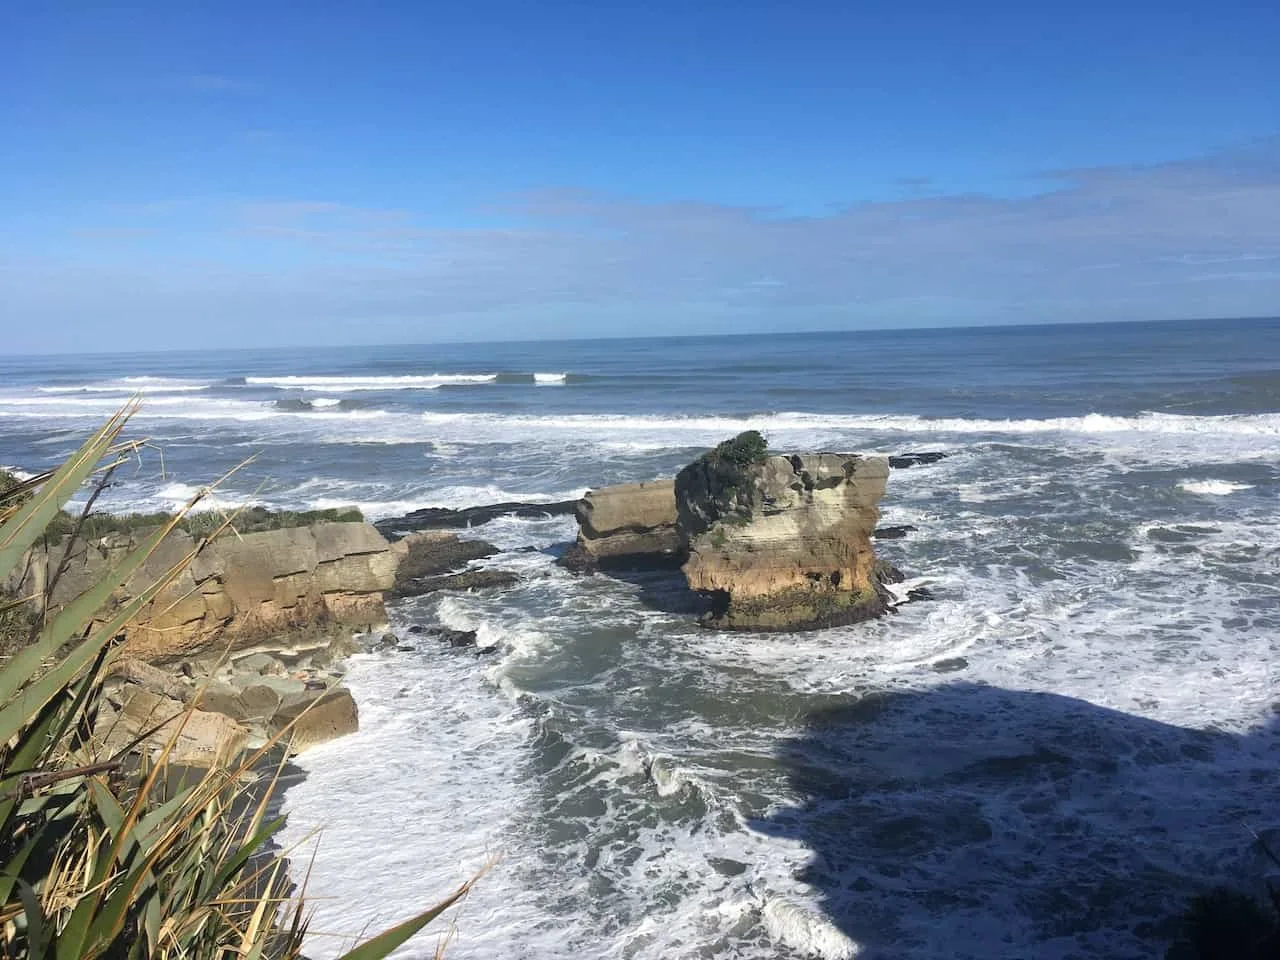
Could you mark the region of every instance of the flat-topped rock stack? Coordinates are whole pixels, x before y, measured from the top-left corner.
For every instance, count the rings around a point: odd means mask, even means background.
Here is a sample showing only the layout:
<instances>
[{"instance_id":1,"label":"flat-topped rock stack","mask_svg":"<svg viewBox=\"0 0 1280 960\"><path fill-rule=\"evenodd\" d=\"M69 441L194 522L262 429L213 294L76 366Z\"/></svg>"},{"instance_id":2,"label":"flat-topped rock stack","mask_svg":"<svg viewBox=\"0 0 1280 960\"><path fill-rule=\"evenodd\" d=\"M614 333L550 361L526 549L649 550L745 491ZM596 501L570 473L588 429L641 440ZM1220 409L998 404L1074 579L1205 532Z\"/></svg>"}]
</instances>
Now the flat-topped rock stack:
<instances>
[{"instance_id":1,"label":"flat-topped rock stack","mask_svg":"<svg viewBox=\"0 0 1280 960\"><path fill-rule=\"evenodd\" d=\"M891 597L884 585L902 576L875 556L873 538L897 539L914 529L906 526L877 530L878 508L891 467L899 469L937 462L944 453L909 454L885 458L836 453L770 455L761 434L750 431L722 444L679 472L675 479L608 487L588 492L578 509L579 537L560 562L572 569L584 571L681 566L690 588L710 600L710 610L701 622L710 627L745 630L801 630L845 624L877 616L889 608Z\"/></svg>"}]
</instances>

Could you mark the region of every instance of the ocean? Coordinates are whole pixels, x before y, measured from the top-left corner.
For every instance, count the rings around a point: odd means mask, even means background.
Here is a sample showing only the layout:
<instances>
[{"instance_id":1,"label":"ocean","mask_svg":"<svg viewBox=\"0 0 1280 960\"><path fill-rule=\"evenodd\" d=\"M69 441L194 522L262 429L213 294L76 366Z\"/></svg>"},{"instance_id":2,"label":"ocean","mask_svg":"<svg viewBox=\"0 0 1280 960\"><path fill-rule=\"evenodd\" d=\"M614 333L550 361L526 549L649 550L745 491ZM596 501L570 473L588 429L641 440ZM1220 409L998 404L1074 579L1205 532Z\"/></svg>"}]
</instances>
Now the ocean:
<instances>
[{"instance_id":1,"label":"ocean","mask_svg":"<svg viewBox=\"0 0 1280 960\"><path fill-rule=\"evenodd\" d=\"M257 458L218 489L216 503L313 508L358 504L373 519L424 507L572 498L595 486L668 476L715 442L756 427L777 451L947 452L945 460L891 473L881 522L917 528L877 550L933 595L874 622L797 635L724 634L697 628L669 575L578 577L553 564L575 532L573 519L504 519L464 532L504 548L485 564L522 575L508 591L421 597L392 606L392 626L408 649L354 656L347 679L360 707L361 731L301 756L306 779L286 794L286 840L316 906L308 952L315 960L434 901L487 863L490 869L454 919L450 960L726 958L1158 958L1188 897L1217 881L1258 889L1271 866L1249 832L1280 828L1276 719L1280 704L1280 321L1217 321L561 342L0 358L0 463L31 471L56 463L133 391L145 396L132 433L152 440L138 463L121 469L106 501L111 510L168 509L251 454ZM489 655L442 648L413 625L476 629ZM430 957L443 927L403 947L401 957Z\"/></svg>"}]
</instances>

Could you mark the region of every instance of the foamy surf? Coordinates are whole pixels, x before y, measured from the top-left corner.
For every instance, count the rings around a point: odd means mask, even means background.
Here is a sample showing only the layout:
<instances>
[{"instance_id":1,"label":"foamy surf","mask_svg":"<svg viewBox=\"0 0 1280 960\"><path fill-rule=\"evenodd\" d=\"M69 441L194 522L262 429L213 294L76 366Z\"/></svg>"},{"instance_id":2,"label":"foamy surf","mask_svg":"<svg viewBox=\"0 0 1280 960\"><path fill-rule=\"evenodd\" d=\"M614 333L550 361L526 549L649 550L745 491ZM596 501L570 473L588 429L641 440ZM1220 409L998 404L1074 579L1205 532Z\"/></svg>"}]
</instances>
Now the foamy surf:
<instances>
[{"instance_id":1,"label":"foamy surf","mask_svg":"<svg viewBox=\"0 0 1280 960\"><path fill-rule=\"evenodd\" d=\"M244 378L247 385L303 390L323 390L335 392L397 390L433 390L442 386L492 383L498 379L498 374L434 374L429 375L377 376L358 377L346 376L312 376L298 375L276 376L252 376Z\"/></svg>"},{"instance_id":2,"label":"foamy surf","mask_svg":"<svg viewBox=\"0 0 1280 960\"><path fill-rule=\"evenodd\" d=\"M1253 485L1219 480L1205 480L1193 481L1189 480L1179 482L1177 487L1187 493L1210 496L1226 496L1236 492L1251 489Z\"/></svg>"},{"instance_id":3,"label":"foamy surf","mask_svg":"<svg viewBox=\"0 0 1280 960\"><path fill-rule=\"evenodd\" d=\"M805 956L830 960L851 960L860 953L858 945L827 919L810 909L776 896L767 900L762 911L763 920L770 935L775 941Z\"/></svg>"},{"instance_id":4,"label":"foamy surf","mask_svg":"<svg viewBox=\"0 0 1280 960\"><path fill-rule=\"evenodd\" d=\"M567 373L534 373L534 383L540 385L561 385L565 383L567 378Z\"/></svg>"},{"instance_id":5,"label":"foamy surf","mask_svg":"<svg viewBox=\"0 0 1280 960\"><path fill-rule=\"evenodd\" d=\"M112 381L93 382L73 385L49 385L36 387L37 392L55 394L94 393L140 393L145 394L195 392L207 390L211 385L211 381L148 376L129 376Z\"/></svg>"}]
</instances>

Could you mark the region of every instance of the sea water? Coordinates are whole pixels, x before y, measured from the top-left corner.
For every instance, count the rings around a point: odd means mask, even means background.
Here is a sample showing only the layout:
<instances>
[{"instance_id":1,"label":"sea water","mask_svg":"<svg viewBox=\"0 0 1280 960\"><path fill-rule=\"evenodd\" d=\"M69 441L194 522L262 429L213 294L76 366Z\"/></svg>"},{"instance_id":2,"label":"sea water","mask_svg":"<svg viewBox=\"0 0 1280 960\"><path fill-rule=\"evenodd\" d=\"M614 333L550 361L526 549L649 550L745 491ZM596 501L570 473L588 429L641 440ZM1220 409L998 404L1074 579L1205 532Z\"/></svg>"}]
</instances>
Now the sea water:
<instances>
[{"instance_id":1,"label":"sea water","mask_svg":"<svg viewBox=\"0 0 1280 960\"><path fill-rule=\"evenodd\" d=\"M120 470L107 499L112 510L170 509L251 454L255 460L220 487L214 504L312 508L358 504L371 519L425 507L571 498L594 486L668 476L713 443L754 427L778 450L949 453L941 462L891 473L882 521L918 529L877 549L934 596L875 622L792 636L701 631L671 576L578 577L555 566L554 556L575 533L572 519L502 519L466 532L504 549L483 564L521 575L513 589L410 599L390 608L403 650L354 656L347 679L359 703L361 731L301 756L308 778L288 793L286 841L316 907L306 952L319 960L431 903L483 868L488 870L464 906L399 952L425 958L448 935L450 958L1106 958L1159 956L1186 898L1216 881L1258 887L1269 867L1251 833L1280 827L1275 716L1280 609L1280 322L1242 321L635 340L0 359L0 462L31 472L55 463L133 392L145 398L131 429L153 446ZM413 626L476 629L483 654L447 649Z\"/></svg>"}]
</instances>

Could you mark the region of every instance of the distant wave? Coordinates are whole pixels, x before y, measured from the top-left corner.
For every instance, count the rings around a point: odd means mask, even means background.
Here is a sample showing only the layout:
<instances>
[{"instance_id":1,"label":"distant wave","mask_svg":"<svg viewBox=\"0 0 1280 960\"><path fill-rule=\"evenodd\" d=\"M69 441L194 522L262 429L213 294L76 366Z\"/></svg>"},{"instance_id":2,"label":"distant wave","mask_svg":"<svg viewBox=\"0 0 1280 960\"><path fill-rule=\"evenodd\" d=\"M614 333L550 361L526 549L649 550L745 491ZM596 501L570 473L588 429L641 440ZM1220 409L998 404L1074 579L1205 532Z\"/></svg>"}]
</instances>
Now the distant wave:
<instances>
[{"instance_id":1,"label":"distant wave","mask_svg":"<svg viewBox=\"0 0 1280 960\"><path fill-rule=\"evenodd\" d=\"M355 391L402 390L429 390L448 385L459 385L491 383L498 379L498 374L435 374L425 375L350 377L340 376L310 376L244 377L245 384L308 391L344 392Z\"/></svg>"},{"instance_id":2,"label":"distant wave","mask_svg":"<svg viewBox=\"0 0 1280 960\"><path fill-rule=\"evenodd\" d=\"M916 433L1015 434L1064 433L1102 434L1131 432L1159 434L1224 434L1280 437L1280 413L1245 415L1199 416L1147 413L1131 417L1091 414L1083 417L1009 420L922 417L917 415L859 415L788 412L735 416L685 416L586 414L555 415L499 415L480 413L443 413L427 411L421 415L426 423L442 425L507 426L569 431L596 428L624 432L632 431L727 432L753 428L768 431L827 429Z\"/></svg>"},{"instance_id":3,"label":"distant wave","mask_svg":"<svg viewBox=\"0 0 1280 960\"><path fill-rule=\"evenodd\" d=\"M132 376L110 381L92 382L83 384L43 386L36 387L36 392L48 394L106 393L160 393L193 392L207 390L211 385L211 381L145 376Z\"/></svg>"},{"instance_id":4,"label":"distant wave","mask_svg":"<svg viewBox=\"0 0 1280 960\"><path fill-rule=\"evenodd\" d=\"M262 421L304 413L308 419L365 420L387 416L386 410L364 409L360 405L339 401L337 406L296 398L284 398L273 402L208 397L185 393L177 394L144 395L137 417L197 421ZM55 395L0 396L0 415L40 418L97 418L111 414L120 407L121 398L105 395Z\"/></svg>"},{"instance_id":5,"label":"distant wave","mask_svg":"<svg viewBox=\"0 0 1280 960\"><path fill-rule=\"evenodd\" d=\"M565 373L524 373L506 372L498 375L496 382L505 385L527 385L532 384L539 385L564 383L569 375Z\"/></svg>"}]
</instances>

